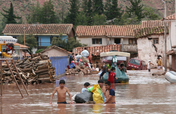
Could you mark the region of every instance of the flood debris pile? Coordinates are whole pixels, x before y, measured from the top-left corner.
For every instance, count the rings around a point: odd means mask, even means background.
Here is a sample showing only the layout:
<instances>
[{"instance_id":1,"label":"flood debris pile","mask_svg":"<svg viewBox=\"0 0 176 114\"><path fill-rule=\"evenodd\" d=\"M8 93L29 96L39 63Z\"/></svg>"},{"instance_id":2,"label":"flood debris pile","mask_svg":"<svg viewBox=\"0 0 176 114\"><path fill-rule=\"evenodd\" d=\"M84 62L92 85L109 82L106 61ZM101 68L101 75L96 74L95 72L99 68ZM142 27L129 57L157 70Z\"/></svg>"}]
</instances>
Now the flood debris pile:
<instances>
[{"instance_id":1,"label":"flood debris pile","mask_svg":"<svg viewBox=\"0 0 176 114\"><path fill-rule=\"evenodd\" d=\"M33 54L32 57L28 58L24 58L23 60L15 61L14 61L19 73L21 76L24 82L24 83L31 84L35 83L39 83L43 81L48 81L52 82L54 81L55 69L56 68L52 67L52 64L48 56L46 55L37 54ZM13 83L13 76L12 76L10 71L7 65L5 64L4 63L2 67L3 73L3 82L6 83ZM15 77L20 84L20 77L18 76L16 71L12 64L10 64L10 66Z\"/></svg>"},{"instance_id":2,"label":"flood debris pile","mask_svg":"<svg viewBox=\"0 0 176 114\"><path fill-rule=\"evenodd\" d=\"M77 65L75 67L70 69L66 68L65 70L65 74L68 75L74 74L83 75L91 75L91 70L84 65L81 66Z\"/></svg>"}]
</instances>

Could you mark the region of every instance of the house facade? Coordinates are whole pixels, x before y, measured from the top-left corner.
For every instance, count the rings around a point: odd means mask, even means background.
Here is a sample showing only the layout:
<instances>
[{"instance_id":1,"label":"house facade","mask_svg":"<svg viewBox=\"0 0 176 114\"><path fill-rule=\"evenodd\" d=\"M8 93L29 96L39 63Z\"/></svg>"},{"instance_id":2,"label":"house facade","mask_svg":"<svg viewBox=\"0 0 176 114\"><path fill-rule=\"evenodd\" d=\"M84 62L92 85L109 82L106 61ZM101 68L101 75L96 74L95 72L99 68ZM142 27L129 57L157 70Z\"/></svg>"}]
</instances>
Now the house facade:
<instances>
[{"instance_id":1,"label":"house facade","mask_svg":"<svg viewBox=\"0 0 176 114\"><path fill-rule=\"evenodd\" d=\"M7 24L4 29L2 33L7 36L13 36L15 38L22 35L34 35L37 40L38 44L38 48L46 48L46 47L51 45L53 36L54 37L62 37L62 39L70 38L75 36L75 32L73 28L73 24Z\"/></svg>"},{"instance_id":2,"label":"house facade","mask_svg":"<svg viewBox=\"0 0 176 114\"><path fill-rule=\"evenodd\" d=\"M115 44L121 44L121 51L133 53L135 53L137 57L137 38L135 38L135 33L134 35L133 29L141 28L140 27L140 25L126 25L122 26L116 25L101 25L99 26L78 26L76 30L76 38L81 42L79 43L85 44L88 46L103 46Z\"/></svg>"},{"instance_id":3,"label":"house facade","mask_svg":"<svg viewBox=\"0 0 176 114\"><path fill-rule=\"evenodd\" d=\"M143 21L140 29L136 29L134 30L135 34L136 39L137 37L138 58L144 60L147 64L150 59L154 66L157 66L157 64L156 62L158 57L162 56L163 66L164 64L165 46L164 29L164 22L160 20L157 20L153 21ZM167 25L167 39L169 39L169 29ZM169 61L168 64L169 66ZM169 51L169 48L168 49Z\"/></svg>"}]
</instances>

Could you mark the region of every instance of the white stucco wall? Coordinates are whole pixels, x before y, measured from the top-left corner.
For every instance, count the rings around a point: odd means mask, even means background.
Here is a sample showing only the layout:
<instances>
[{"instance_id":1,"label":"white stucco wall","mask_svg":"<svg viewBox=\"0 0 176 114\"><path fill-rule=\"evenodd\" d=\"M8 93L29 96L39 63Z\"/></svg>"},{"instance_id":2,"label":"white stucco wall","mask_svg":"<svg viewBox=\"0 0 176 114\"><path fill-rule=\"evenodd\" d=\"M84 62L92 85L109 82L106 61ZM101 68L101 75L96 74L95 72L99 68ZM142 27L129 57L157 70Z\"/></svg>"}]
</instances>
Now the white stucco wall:
<instances>
[{"instance_id":1,"label":"white stucco wall","mask_svg":"<svg viewBox=\"0 0 176 114\"><path fill-rule=\"evenodd\" d=\"M171 38L172 46L176 45L176 25L174 21L172 21L170 27L169 26L170 30L170 36Z\"/></svg>"},{"instance_id":2,"label":"white stucco wall","mask_svg":"<svg viewBox=\"0 0 176 114\"><path fill-rule=\"evenodd\" d=\"M92 39L94 38L81 38L77 37L77 40L79 40L79 42L83 44L87 44L87 46L99 46L108 45L108 39L106 38L102 38L102 44L92 44ZM95 38L99 38L101 37L97 37Z\"/></svg>"},{"instance_id":3,"label":"white stucco wall","mask_svg":"<svg viewBox=\"0 0 176 114\"><path fill-rule=\"evenodd\" d=\"M58 56L56 57L64 56L68 56L68 53L61 51L60 51L56 49L51 49L51 50L44 52L43 55L48 55L50 57L55 57Z\"/></svg>"},{"instance_id":4,"label":"white stucco wall","mask_svg":"<svg viewBox=\"0 0 176 114\"><path fill-rule=\"evenodd\" d=\"M157 56L157 55L161 55L163 58L163 64L164 62L164 54L165 50L164 46L165 44L164 35L151 35L153 36L148 36L151 38L159 38L159 44L155 44L155 45L157 48L157 52L156 52L154 47L152 46L153 42L153 40L148 40L148 38L149 37L144 38L140 38L137 40L138 54L139 59L144 60L147 64L149 59L150 60L151 60L154 65L158 65L156 64ZM169 37L168 35L167 37Z\"/></svg>"},{"instance_id":5,"label":"white stucco wall","mask_svg":"<svg viewBox=\"0 0 176 114\"><path fill-rule=\"evenodd\" d=\"M124 38L123 40L123 44L129 44L129 39L128 38ZM122 42L121 41L121 43L122 43Z\"/></svg>"},{"instance_id":6,"label":"white stucco wall","mask_svg":"<svg viewBox=\"0 0 176 114\"><path fill-rule=\"evenodd\" d=\"M115 39L114 41L115 38L102 38L102 44L92 44L92 40L93 38L83 38L77 37L77 40L79 40L79 42L83 44L87 44L87 46L100 46L114 44ZM129 44L129 39L127 38L123 38L123 44ZM96 37L94 38L99 38L100 37ZM122 39L121 42L122 44Z\"/></svg>"}]
</instances>

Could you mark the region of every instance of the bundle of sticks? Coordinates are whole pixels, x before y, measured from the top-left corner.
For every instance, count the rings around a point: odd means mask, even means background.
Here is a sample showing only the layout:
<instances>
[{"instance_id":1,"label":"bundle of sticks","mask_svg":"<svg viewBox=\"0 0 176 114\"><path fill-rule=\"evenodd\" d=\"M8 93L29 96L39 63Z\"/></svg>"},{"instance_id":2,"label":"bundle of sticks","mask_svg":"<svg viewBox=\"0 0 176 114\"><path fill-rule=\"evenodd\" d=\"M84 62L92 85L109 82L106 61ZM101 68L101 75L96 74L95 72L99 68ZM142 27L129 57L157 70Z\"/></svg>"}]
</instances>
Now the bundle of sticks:
<instances>
[{"instance_id":1,"label":"bundle of sticks","mask_svg":"<svg viewBox=\"0 0 176 114\"><path fill-rule=\"evenodd\" d=\"M32 83L39 83L44 81L48 81L52 82L54 81L55 69L56 68L52 67L52 64L48 56L47 55L37 54L33 54L32 57L26 58L28 57L23 58L23 60L14 61L15 64L18 70L18 71L24 82L25 83L29 84ZM2 71L3 77L2 79L4 83L13 83L13 77L7 65L8 64L3 64L2 67ZM10 66L15 77L20 84L20 81L19 76L18 76L16 71L12 64L10 64Z\"/></svg>"}]
</instances>

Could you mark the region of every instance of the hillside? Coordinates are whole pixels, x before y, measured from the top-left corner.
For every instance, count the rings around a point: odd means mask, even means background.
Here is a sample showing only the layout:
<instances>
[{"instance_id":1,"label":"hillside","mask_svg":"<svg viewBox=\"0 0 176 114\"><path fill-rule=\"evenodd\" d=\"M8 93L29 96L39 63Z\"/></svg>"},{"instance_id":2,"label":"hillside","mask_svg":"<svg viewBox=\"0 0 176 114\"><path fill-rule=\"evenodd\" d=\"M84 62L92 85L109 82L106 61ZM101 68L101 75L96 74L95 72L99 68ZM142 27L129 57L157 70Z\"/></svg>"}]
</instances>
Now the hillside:
<instances>
[{"instance_id":1,"label":"hillside","mask_svg":"<svg viewBox=\"0 0 176 114\"><path fill-rule=\"evenodd\" d=\"M9 8L10 6L10 1L12 1L16 15L21 16L23 20L23 23L26 23L26 18L29 14L30 10L32 10L32 5L36 4L37 2L37 1L42 5L47 0L0 0L0 12L2 12L2 8ZM163 6L164 6L161 0L143 0L143 4L146 6L154 8L156 13L159 14L160 17L163 17ZM68 11L69 4L69 0L53 0L53 2L55 6L55 8L57 15L61 15L61 8L64 13L63 15L66 16L66 15ZM174 13L174 6L175 0L166 0L167 2L167 15ZM130 5L129 0L119 0L119 3L122 7L124 10L126 6ZM0 23L2 23L2 19L3 17L0 13ZM80 0L80 3L81 5L81 1L83 0Z\"/></svg>"}]
</instances>

